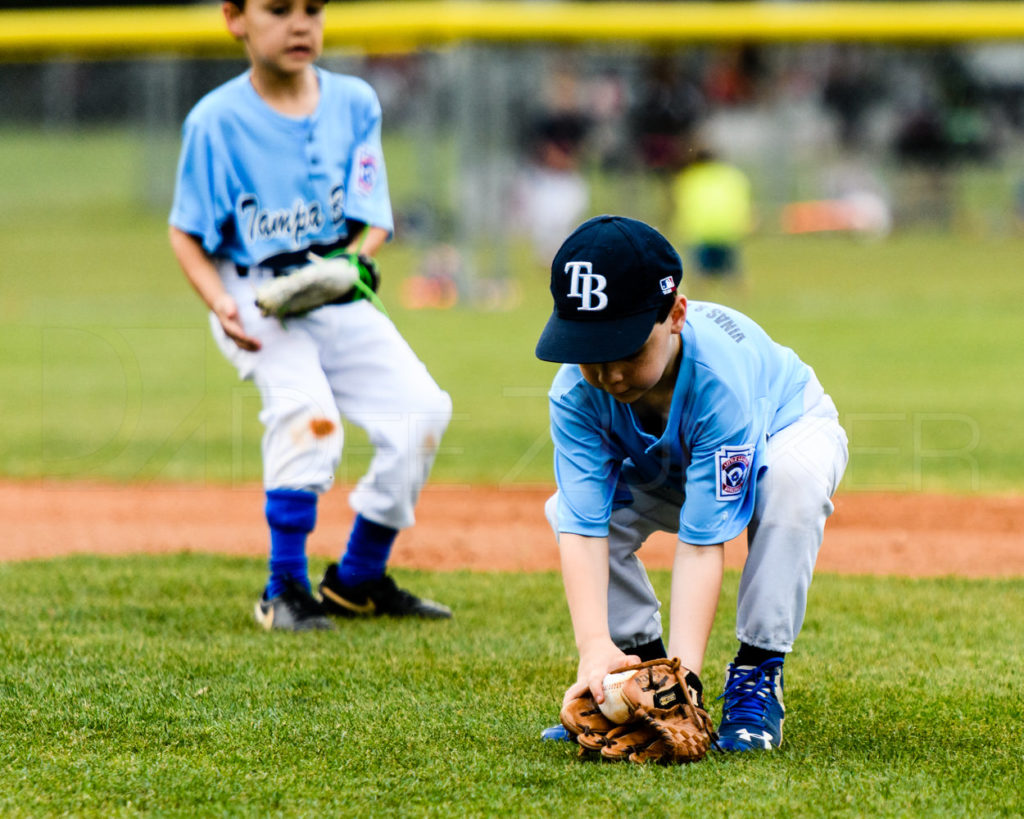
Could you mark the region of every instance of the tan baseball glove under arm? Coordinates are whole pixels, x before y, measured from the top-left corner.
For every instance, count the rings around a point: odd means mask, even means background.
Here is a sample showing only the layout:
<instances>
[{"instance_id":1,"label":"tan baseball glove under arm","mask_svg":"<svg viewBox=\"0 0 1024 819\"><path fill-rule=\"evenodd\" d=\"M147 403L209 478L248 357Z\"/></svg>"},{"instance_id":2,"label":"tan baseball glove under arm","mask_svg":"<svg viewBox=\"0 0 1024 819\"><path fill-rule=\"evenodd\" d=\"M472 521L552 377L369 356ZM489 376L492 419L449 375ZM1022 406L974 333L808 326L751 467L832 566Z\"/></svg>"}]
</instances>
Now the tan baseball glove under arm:
<instances>
[{"instance_id":1,"label":"tan baseball glove under arm","mask_svg":"<svg viewBox=\"0 0 1024 819\"><path fill-rule=\"evenodd\" d=\"M260 287L256 293L256 304L264 316L274 316L281 319L302 315L319 307L348 298L373 298L379 282L379 274L373 261L366 257L349 254L341 254L325 258L309 253L309 263L289 275L273 279Z\"/></svg>"}]
</instances>

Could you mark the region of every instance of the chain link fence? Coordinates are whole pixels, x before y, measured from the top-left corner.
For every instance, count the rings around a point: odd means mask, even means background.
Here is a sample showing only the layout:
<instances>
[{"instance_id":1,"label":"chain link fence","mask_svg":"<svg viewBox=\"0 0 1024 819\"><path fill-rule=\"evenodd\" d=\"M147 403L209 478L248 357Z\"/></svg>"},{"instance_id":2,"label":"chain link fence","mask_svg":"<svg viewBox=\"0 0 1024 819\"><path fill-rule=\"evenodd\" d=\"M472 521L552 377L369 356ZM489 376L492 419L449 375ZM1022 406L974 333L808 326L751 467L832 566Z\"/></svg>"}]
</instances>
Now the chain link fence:
<instances>
[{"instance_id":1,"label":"chain link fence","mask_svg":"<svg viewBox=\"0 0 1024 819\"><path fill-rule=\"evenodd\" d=\"M1024 43L902 46L884 44L574 45L541 43L469 44L383 56L331 51L321 60L324 67L366 78L381 96L396 217L404 238L428 246L457 246L470 272L486 265L500 277L508 242L528 241L540 262L572 225L595 212L628 212L671 232L674 206L671 182L698 151L709 151L741 168L751 179L758 230L768 233L839 229L812 206L860 199L869 212L865 235L920 228L1006 235L1019 230L1024 210ZM115 127L137 133L145 158L137 196L156 211L169 207L180 123L202 94L245 69L244 59L196 59L172 54L129 59L50 58L42 62L0 62L0 128L46 132Z\"/></svg>"}]
</instances>

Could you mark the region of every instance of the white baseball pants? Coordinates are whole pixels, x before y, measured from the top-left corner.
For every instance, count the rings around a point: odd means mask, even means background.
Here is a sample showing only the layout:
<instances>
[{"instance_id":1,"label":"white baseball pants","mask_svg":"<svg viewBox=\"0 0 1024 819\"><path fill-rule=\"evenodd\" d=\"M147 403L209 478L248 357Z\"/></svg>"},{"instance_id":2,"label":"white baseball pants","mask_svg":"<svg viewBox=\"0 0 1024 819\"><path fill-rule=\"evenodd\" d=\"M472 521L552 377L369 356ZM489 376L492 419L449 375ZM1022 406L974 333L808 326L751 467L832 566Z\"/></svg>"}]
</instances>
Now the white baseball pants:
<instances>
[{"instance_id":1,"label":"white baseball pants","mask_svg":"<svg viewBox=\"0 0 1024 819\"><path fill-rule=\"evenodd\" d=\"M245 331L261 341L263 349L254 353L241 350L225 335L215 315L209 317L220 350L237 369L241 378L253 380L263 398L260 419L265 429L262 442L264 489L293 489L322 493L331 487L342 454L342 417L366 430L375 452L369 469L350 494L350 504L357 513L378 524L400 529L414 524L414 507L451 416L451 398L441 390L390 320L365 300L322 307L303 316L282 321L261 316L254 303L254 290L272 274L255 266L243 279L230 264L222 266L221 278L238 304Z\"/></svg>"}]
</instances>

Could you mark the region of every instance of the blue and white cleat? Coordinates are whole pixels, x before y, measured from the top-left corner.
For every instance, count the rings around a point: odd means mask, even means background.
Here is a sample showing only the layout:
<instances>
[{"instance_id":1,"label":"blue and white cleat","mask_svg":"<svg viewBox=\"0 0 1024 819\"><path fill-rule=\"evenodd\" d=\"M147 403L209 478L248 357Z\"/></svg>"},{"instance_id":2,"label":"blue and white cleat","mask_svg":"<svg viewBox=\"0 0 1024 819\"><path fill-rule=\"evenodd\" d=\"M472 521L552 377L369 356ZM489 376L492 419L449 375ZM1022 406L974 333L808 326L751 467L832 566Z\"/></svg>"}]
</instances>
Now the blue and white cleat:
<instances>
[{"instance_id":1,"label":"blue and white cleat","mask_svg":"<svg viewBox=\"0 0 1024 819\"><path fill-rule=\"evenodd\" d=\"M724 693L717 699L724 699L722 717L718 730L718 749L725 752L759 750L771 750L781 745L785 712L783 700L783 659L775 658L766 661L759 666L736 666L732 663L728 666Z\"/></svg>"},{"instance_id":2,"label":"blue and white cleat","mask_svg":"<svg viewBox=\"0 0 1024 819\"><path fill-rule=\"evenodd\" d=\"M546 741L554 741L575 742L575 736L571 733L561 724L558 724L544 729L541 733L541 740Z\"/></svg>"}]
</instances>

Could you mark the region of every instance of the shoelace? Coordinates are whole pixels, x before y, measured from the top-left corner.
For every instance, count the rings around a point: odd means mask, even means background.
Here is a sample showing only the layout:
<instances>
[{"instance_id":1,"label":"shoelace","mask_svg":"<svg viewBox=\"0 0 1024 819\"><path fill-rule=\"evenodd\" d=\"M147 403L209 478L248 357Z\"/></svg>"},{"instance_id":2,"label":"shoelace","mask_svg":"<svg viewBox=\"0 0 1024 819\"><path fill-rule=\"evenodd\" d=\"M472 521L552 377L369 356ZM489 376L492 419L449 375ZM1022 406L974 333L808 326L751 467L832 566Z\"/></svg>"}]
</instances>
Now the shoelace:
<instances>
[{"instance_id":1,"label":"shoelace","mask_svg":"<svg viewBox=\"0 0 1024 819\"><path fill-rule=\"evenodd\" d=\"M724 692L717 699L726 699L726 707L731 720L758 722L763 722L768 705L768 697L773 685L772 676L767 673L782 666L782 659L772 659L730 680Z\"/></svg>"}]
</instances>

